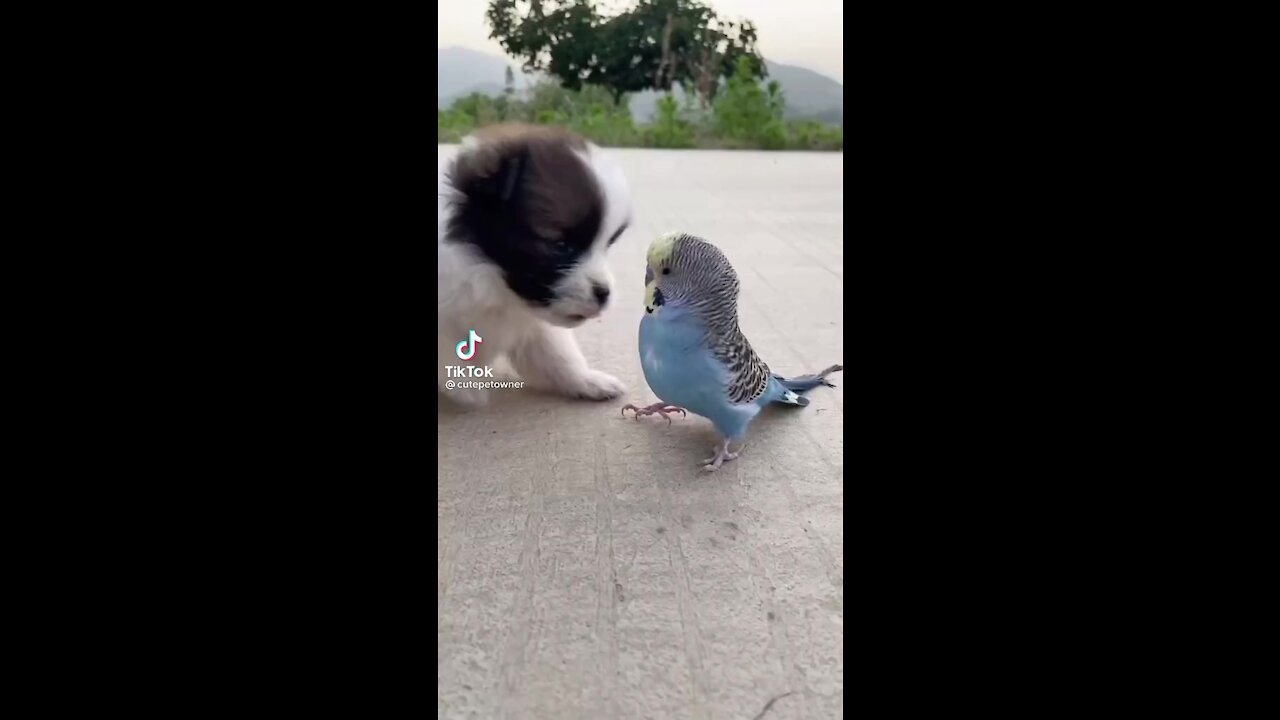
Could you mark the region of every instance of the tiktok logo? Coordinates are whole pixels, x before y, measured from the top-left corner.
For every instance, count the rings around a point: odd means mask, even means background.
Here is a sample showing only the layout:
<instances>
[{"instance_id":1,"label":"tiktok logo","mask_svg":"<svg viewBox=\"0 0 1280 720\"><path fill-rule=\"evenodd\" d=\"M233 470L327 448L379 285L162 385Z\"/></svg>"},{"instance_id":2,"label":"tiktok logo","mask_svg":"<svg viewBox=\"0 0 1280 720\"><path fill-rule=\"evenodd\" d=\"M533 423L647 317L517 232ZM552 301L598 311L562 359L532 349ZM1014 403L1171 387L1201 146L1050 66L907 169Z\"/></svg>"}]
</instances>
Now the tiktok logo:
<instances>
[{"instance_id":1,"label":"tiktok logo","mask_svg":"<svg viewBox=\"0 0 1280 720\"><path fill-rule=\"evenodd\" d=\"M456 355L460 360L468 361L475 357L478 344L484 341L473 329L471 329L467 340L460 341L456 347Z\"/></svg>"}]
</instances>

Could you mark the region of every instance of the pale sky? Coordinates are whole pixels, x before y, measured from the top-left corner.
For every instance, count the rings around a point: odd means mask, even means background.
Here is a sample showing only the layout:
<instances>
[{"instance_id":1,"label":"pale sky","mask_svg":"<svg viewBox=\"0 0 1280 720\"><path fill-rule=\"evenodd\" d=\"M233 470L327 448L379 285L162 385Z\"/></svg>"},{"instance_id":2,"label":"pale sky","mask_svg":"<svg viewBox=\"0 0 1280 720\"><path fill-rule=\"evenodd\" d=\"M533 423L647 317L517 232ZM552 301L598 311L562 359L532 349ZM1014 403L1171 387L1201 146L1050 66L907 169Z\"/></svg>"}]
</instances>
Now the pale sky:
<instances>
[{"instance_id":1,"label":"pale sky","mask_svg":"<svg viewBox=\"0 0 1280 720\"><path fill-rule=\"evenodd\" d=\"M803 66L843 82L843 8L840 0L709 0L708 4L723 18L752 20L757 27L761 54L771 61ZM487 0L441 0L438 4L439 35L438 47L460 46L506 57L498 42L487 39L488 29L484 20Z\"/></svg>"}]
</instances>

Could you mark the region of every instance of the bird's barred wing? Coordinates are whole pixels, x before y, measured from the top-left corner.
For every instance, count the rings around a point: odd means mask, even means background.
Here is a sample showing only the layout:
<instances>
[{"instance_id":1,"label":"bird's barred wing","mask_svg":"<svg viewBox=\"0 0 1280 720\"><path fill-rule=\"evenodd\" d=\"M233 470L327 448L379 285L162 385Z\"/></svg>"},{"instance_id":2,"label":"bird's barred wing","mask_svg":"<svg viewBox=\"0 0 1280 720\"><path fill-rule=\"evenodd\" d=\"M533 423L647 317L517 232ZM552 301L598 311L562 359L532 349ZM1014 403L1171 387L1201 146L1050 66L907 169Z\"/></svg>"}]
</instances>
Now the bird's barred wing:
<instances>
[{"instance_id":1,"label":"bird's barred wing","mask_svg":"<svg viewBox=\"0 0 1280 720\"><path fill-rule=\"evenodd\" d=\"M729 375L727 388L727 393L731 402L738 404L754 402L763 395L767 388L771 373L767 365L760 359L744 336L739 332L716 345L715 354L724 363Z\"/></svg>"}]
</instances>

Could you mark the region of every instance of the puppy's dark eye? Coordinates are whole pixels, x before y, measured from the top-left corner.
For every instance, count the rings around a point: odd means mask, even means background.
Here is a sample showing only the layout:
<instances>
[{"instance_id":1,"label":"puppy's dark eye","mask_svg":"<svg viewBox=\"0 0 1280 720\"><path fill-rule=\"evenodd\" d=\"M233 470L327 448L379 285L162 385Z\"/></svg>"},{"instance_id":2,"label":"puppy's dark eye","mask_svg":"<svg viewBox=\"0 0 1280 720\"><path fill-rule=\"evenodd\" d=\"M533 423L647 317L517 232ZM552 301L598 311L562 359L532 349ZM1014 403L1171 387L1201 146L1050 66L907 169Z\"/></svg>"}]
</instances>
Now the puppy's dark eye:
<instances>
[{"instance_id":1,"label":"puppy's dark eye","mask_svg":"<svg viewBox=\"0 0 1280 720\"><path fill-rule=\"evenodd\" d=\"M671 271L672 270L668 267L664 268L663 267L662 273L665 275L669 275Z\"/></svg>"},{"instance_id":2,"label":"puppy's dark eye","mask_svg":"<svg viewBox=\"0 0 1280 720\"><path fill-rule=\"evenodd\" d=\"M610 238L608 242L610 246L616 242L621 235L628 227L629 223L624 222L615 232Z\"/></svg>"}]
</instances>

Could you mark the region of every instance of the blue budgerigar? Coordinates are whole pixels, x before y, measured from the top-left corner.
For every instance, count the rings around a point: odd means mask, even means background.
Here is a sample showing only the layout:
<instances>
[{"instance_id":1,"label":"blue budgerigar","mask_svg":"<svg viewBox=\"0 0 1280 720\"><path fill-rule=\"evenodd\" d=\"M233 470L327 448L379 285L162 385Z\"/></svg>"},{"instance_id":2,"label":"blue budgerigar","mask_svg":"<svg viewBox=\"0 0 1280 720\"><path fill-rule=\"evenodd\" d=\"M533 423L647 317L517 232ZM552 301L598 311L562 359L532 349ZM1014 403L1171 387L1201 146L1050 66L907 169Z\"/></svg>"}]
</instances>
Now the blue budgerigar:
<instances>
[{"instance_id":1,"label":"blue budgerigar","mask_svg":"<svg viewBox=\"0 0 1280 720\"><path fill-rule=\"evenodd\" d=\"M713 471L738 456L749 424L765 406L771 403L802 407L810 402L799 394L821 385L833 386L825 377L844 368L837 363L816 374L787 378L772 373L757 355L739 328L737 308L740 281L724 253L705 240L683 233L667 233L651 243L647 255L645 310L639 328L639 348L645 380L662 402L647 407L623 406L639 415L657 414L671 422L666 413L688 411L709 418L723 437L712 458L703 461L704 470ZM730 452L730 444L739 444L738 452Z\"/></svg>"}]
</instances>

